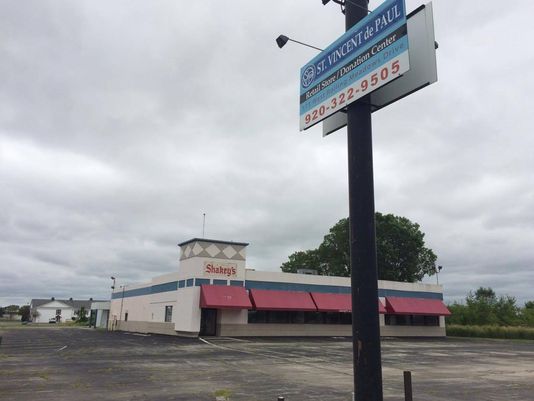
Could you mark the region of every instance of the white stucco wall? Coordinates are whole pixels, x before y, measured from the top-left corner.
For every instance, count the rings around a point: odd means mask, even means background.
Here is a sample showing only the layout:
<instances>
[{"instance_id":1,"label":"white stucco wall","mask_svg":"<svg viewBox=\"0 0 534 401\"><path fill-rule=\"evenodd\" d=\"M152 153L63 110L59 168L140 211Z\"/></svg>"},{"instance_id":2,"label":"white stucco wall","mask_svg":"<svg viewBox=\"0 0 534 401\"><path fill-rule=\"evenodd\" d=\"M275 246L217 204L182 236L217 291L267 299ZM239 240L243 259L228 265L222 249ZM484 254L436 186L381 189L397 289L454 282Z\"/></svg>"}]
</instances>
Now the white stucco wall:
<instances>
[{"instance_id":1,"label":"white stucco wall","mask_svg":"<svg viewBox=\"0 0 534 401\"><path fill-rule=\"evenodd\" d=\"M187 287L179 290L178 293L177 302L179 306L179 313L173 314L173 321L175 324L175 330L177 331L189 333L198 333L200 329L200 322L201 310L199 306L200 302L200 287Z\"/></svg>"},{"instance_id":2,"label":"white stucco wall","mask_svg":"<svg viewBox=\"0 0 534 401\"><path fill-rule=\"evenodd\" d=\"M51 318L56 318L56 312L59 308L61 311L61 322L71 321L75 311L72 307L61 302L57 301L52 301L36 308L38 315L36 318L33 318L33 322L38 323L48 323Z\"/></svg>"},{"instance_id":3,"label":"white stucco wall","mask_svg":"<svg viewBox=\"0 0 534 401\"><path fill-rule=\"evenodd\" d=\"M173 306L172 315L173 319L178 312L179 314L179 310L177 310L177 299L178 295L176 291L175 291L151 295L149 310L150 315L149 317L149 321L154 322L165 322L165 312L166 306Z\"/></svg>"},{"instance_id":4,"label":"white stucco wall","mask_svg":"<svg viewBox=\"0 0 534 401\"><path fill-rule=\"evenodd\" d=\"M218 317L218 324L248 324L248 310L229 309L219 310Z\"/></svg>"}]
</instances>

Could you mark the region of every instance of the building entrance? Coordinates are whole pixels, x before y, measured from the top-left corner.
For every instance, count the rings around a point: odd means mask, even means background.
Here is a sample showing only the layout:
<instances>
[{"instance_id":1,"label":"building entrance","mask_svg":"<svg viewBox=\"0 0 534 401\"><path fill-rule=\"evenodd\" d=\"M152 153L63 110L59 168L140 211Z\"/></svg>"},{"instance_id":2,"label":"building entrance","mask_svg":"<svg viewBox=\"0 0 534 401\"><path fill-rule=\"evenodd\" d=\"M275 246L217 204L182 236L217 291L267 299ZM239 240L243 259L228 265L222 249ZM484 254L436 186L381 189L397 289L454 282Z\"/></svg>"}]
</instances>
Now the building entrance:
<instances>
[{"instance_id":1,"label":"building entrance","mask_svg":"<svg viewBox=\"0 0 534 401\"><path fill-rule=\"evenodd\" d=\"M201 313L201 320L199 336L216 336L217 313L217 309L202 308Z\"/></svg>"}]
</instances>

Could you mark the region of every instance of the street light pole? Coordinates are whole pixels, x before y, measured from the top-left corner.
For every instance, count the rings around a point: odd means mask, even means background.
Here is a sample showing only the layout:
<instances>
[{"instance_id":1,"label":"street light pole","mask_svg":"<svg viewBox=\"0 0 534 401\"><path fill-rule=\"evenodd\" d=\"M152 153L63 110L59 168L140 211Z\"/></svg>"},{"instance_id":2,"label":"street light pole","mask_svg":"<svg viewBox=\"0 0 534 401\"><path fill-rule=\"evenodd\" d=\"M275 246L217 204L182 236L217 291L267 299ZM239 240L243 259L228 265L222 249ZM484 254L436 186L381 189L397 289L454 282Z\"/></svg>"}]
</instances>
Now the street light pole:
<instances>
[{"instance_id":1,"label":"street light pole","mask_svg":"<svg viewBox=\"0 0 534 401\"><path fill-rule=\"evenodd\" d=\"M436 271L437 286L438 284L439 286L439 273L442 269L443 268L441 265L437 266Z\"/></svg>"},{"instance_id":2,"label":"street light pole","mask_svg":"<svg viewBox=\"0 0 534 401\"><path fill-rule=\"evenodd\" d=\"M383 401L378 296L374 198L371 113L369 94L359 100L350 104L347 109L348 165L349 187L349 215L352 315L353 358L354 378L354 401ZM368 14L368 0L351 0L344 2L346 30L350 29Z\"/></svg>"},{"instance_id":3,"label":"street light pole","mask_svg":"<svg viewBox=\"0 0 534 401\"><path fill-rule=\"evenodd\" d=\"M276 42L279 48L282 48L289 41L308 47L316 50L320 51L324 50L315 46L296 40L295 40L284 35L279 35L276 40Z\"/></svg>"},{"instance_id":4,"label":"street light pole","mask_svg":"<svg viewBox=\"0 0 534 401\"><path fill-rule=\"evenodd\" d=\"M119 322L123 321L122 320L122 316L123 306L124 299L125 285L123 285L121 286L122 290L121 306L120 309Z\"/></svg>"}]
</instances>

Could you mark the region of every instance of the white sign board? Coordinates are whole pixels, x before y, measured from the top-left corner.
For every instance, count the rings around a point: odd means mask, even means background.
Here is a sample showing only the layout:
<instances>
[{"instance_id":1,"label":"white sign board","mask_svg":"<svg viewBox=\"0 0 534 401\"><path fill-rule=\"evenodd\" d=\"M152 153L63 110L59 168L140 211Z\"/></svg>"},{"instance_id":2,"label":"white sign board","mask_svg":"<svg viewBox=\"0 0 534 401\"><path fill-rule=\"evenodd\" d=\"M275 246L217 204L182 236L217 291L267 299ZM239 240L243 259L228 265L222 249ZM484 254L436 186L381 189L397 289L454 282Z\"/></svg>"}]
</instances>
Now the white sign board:
<instances>
[{"instance_id":1,"label":"white sign board","mask_svg":"<svg viewBox=\"0 0 534 401\"><path fill-rule=\"evenodd\" d=\"M433 18L432 3L428 3L415 10L407 16L408 37L409 47L410 70L395 80L373 92L370 97L373 112L382 108L412 93L437 81L436 52ZM347 118L345 113L341 111L329 117L323 121L323 137L347 125Z\"/></svg>"},{"instance_id":2,"label":"white sign board","mask_svg":"<svg viewBox=\"0 0 534 401\"><path fill-rule=\"evenodd\" d=\"M405 0L387 0L370 14L359 22L301 69L300 100L300 130L307 129L362 97L370 93L398 77L410 69L405 4Z\"/></svg>"}]
</instances>

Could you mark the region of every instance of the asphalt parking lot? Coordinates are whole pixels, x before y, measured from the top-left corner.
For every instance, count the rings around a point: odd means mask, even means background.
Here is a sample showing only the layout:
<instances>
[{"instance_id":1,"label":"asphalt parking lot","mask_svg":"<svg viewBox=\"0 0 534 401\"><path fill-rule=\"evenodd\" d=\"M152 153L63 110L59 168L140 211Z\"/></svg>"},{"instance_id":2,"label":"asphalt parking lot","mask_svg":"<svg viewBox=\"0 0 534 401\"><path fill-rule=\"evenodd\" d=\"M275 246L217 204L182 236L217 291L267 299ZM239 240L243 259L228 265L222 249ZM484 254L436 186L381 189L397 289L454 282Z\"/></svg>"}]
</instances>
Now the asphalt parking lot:
<instances>
[{"instance_id":1,"label":"asphalt parking lot","mask_svg":"<svg viewBox=\"0 0 534 401\"><path fill-rule=\"evenodd\" d=\"M312 339L256 338L238 339L226 338L188 339L160 336L147 336L82 328L16 326L0 330L3 339L0 348L0 400L150 400L154 401L187 400L214 400L215 390L229 389L232 401L275 401L280 394L288 401L320 400L347 401L351 400L352 376L351 341L345 338ZM450 338L443 340L403 340L387 339L382 342L384 389L384 400L403 401L403 370L412 370L414 400L428 401L534 400L534 342L520 342L493 340L463 340Z\"/></svg>"}]
</instances>

